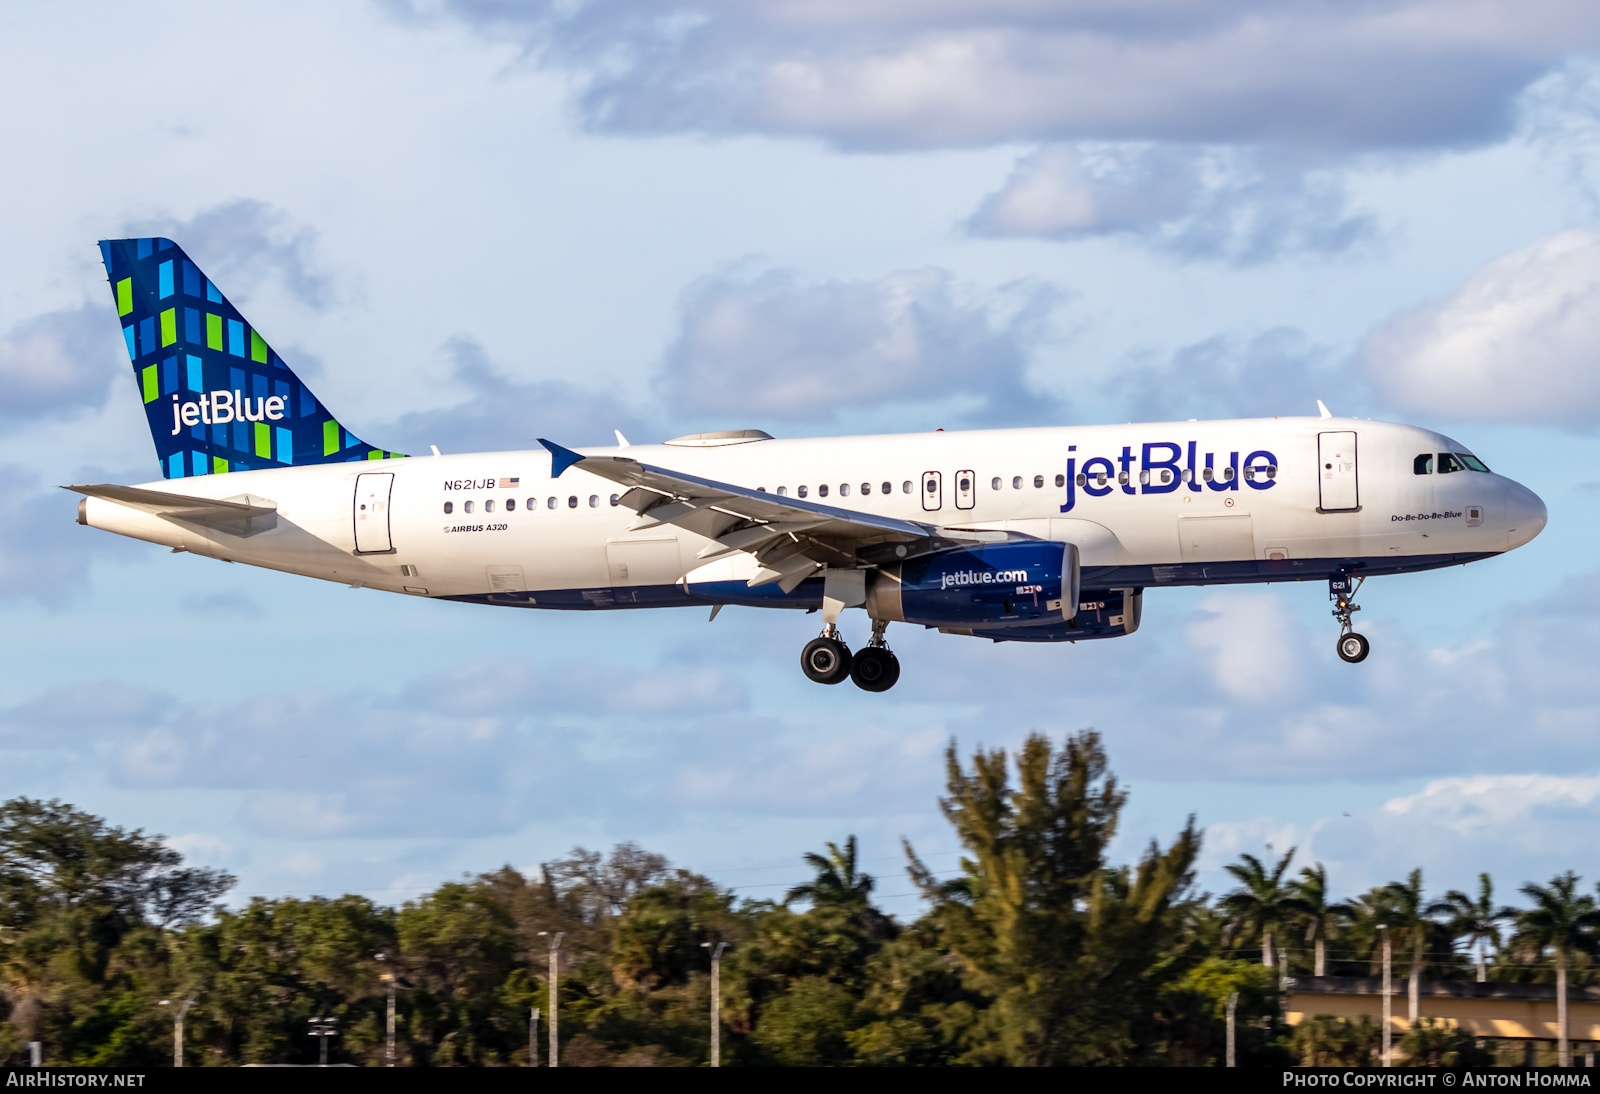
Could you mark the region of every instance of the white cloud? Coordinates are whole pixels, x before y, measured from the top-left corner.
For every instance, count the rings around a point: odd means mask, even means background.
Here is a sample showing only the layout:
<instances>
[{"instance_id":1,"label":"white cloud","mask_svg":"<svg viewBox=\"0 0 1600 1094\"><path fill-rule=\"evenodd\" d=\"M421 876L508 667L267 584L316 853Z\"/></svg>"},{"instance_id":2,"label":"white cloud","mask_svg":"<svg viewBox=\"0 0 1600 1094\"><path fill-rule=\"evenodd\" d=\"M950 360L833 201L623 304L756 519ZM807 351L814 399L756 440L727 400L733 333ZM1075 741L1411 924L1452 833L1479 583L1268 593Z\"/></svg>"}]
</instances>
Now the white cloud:
<instances>
[{"instance_id":1,"label":"white cloud","mask_svg":"<svg viewBox=\"0 0 1600 1094\"><path fill-rule=\"evenodd\" d=\"M746 424L744 417L770 421L826 421L845 409L965 398L974 420L1000 415L1013 424L1051 412L1051 401L1029 390L1025 373L1028 357L1042 335L1044 321L1061 298L1059 291L1038 284L1013 286L1011 292L978 300L945 270L929 268L894 272L874 281L805 282L793 271L771 270L752 276L731 275L704 279L687 293L680 333L668 352L656 386L682 415L699 414L707 423Z\"/></svg>"},{"instance_id":2,"label":"white cloud","mask_svg":"<svg viewBox=\"0 0 1600 1094\"><path fill-rule=\"evenodd\" d=\"M1376 809L1360 811L1351 817L1326 819L1315 824L1305 855L1327 861L1346 892L1399 877L1412 868L1424 866L1435 896L1448 887L1468 889L1479 872L1488 871L1497 880L1501 900L1513 899L1514 888L1529 881L1541 883L1570 868L1595 881L1592 833L1600 819L1600 777L1539 774L1485 774L1430 780L1419 792L1392 798Z\"/></svg>"},{"instance_id":3,"label":"white cloud","mask_svg":"<svg viewBox=\"0 0 1600 1094\"><path fill-rule=\"evenodd\" d=\"M638 0L508 5L477 0L396 0L391 9L423 17L444 15L521 44L540 62L576 71L583 81L582 112L592 126L622 131L708 131L820 136L843 146L883 148L987 144L1017 140L1108 139L1251 142L1356 147L1455 143L1500 132L1515 92L1567 55L1600 43L1600 21L1582 0L1473 0L1378 0L1348 4L1247 0L1200 6L1176 0L1111 5L1101 0L911 3L899 1L750 3L739 0L688 0L666 5Z\"/></svg>"},{"instance_id":4,"label":"white cloud","mask_svg":"<svg viewBox=\"0 0 1600 1094\"><path fill-rule=\"evenodd\" d=\"M164 841L166 845L177 851L188 859L204 863L224 863L237 854L235 845L217 836L196 832L168 838Z\"/></svg>"},{"instance_id":5,"label":"white cloud","mask_svg":"<svg viewBox=\"0 0 1600 1094\"><path fill-rule=\"evenodd\" d=\"M1345 251L1372 235L1373 218L1350 212L1341 175L1323 166L1256 149L1139 144L1101 145L1048 145L1020 159L1005 186L985 199L968 224L973 234L1002 237L1034 237L1066 240L1104 235L1122 235L1186 258L1218 259L1248 266L1299 251L1329 254Z\"/></svg>"},{"instance_id":6,"label":"white cloud","mask_svg":"<svg viewBox=\"0 0 1600 1094\"><path fill-rule=\"evenodd\" d=\"M1569 229L1487 264L1450 295L1396 316L1371 334L1359 354L1361 366L1374 390L1395 407L1456 419L1584 426L1600 421L1600 233Z\"/></svg>"},{"instance_id":7,"label":"white cloud","mask_svg":"<svg viewBox=\"0 0 1600 1094\"><path fill-rule=\"evenodd\" d=\"M1257 703L1291 696L1301 692L1301 657L1296 654L1306 644L1307 637L1295 623L1281 598L1273 594L1223 591L1206 598L1184 630L1188 645L1209 662L1211 679L1222 693L1247 702Z\"/></svg>"}]
</instances>

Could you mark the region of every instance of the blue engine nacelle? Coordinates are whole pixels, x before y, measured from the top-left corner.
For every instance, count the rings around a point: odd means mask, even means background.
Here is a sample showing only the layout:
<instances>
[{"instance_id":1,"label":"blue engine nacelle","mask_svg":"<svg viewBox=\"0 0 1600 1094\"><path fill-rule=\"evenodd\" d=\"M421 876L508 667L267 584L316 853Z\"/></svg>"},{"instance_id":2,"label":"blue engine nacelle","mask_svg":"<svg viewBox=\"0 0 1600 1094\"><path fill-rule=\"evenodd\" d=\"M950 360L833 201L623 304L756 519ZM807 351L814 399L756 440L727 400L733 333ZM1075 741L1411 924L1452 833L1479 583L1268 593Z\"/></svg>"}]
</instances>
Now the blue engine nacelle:
<instances>
[{"instance_id":1,"label":"blue engine nacelle","mask_svg":"<svg viewBox=\"0 0 1600 1094\"><path fill-rule=\"evenodd\" d=\"M1077 546L1043 540L982 545L953 550L884 566L871 576L866 607L873 618L944 628L985 629L1056 625L1072 620L1077 610L1080 585Z\"/></svg>"}]
</instances>

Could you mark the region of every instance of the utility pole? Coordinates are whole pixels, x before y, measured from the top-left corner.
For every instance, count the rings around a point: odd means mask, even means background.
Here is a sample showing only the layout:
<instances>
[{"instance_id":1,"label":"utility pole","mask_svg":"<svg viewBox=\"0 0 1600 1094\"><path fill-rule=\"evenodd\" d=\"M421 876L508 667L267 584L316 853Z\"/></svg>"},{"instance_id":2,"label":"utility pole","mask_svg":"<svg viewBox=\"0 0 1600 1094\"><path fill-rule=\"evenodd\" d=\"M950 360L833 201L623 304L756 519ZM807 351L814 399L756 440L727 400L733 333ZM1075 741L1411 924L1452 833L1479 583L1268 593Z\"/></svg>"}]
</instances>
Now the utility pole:
<instances>
[{"instance_id":1,"label":"utility pole","mask_svg":"<svg viewBox=\"0 0 1600 1094\"><path fill-rule=\"evenodd\" d=\"M193 995L177 1007L174 1013L174 1034L173 1067L184 1067L183 1053L184 1037L184 1025L186 1014L196 1001ZM171 1006L170 1000L160 1000L158 1006Z\"/></svg>"},{"instance_id":2,"label":"utility pole","mask_svg":"<svg viewBox=\"0 0 1600 1094\"><path fill-rule=\"evenodd\" d=\"M386 1067L396 1067L396 977L392 963L389 963L386 971L381 978L387 981L386 1060ZM376 960L387 963L389 958L386 952L374 955Z\"/></svg>"},{"instance_id":3,"label":"utility pole","mask_svg":"<svg viewBox=\"0 0 1600 1094\"><path fill-rule=\"evenodd\" d=\"M530 1067L539 1067L539 1060L537 1038L537 1034L540 1011L537 1007L530 1010L529 1029L529 1051Z\"/></svg>"},{"instance_id":4,"label":"utility pole","mask_svg":"<svg viewBox=\"0 0 1600 1094\"><path fill-rule=\"evenodd\" d=\"M1392 1008L1391 961L1392 956L1389 929L1387 925L1379 925L1382 943L1382 1004L1383 1010L1382 1023L1382 1066L1387 1067L1391 1066L1391 1056L1392 1033L1391 1026Z\"/></svg>"},{"instance_id":5,"label":"utility pole","mask_svg":"<svg viewBox=\"0 0 1600 1094\"><path fill-rule=\"evenodd\" d=\"M549 1008L549 1045L548 1049L549 1067L559 1067L558 1020L558 951L565 932L550 933L541 931L538 936L551 938L548 953Z\"/></svg>"},{"instance_id":6,"label":"utility pole","mask_svg":"<svg viewBox=\"0 0 1600 1094\"><path fill-rule=\"evenodd\" d=\"M318 1037L320 1042L319 1057L319 1066L327 1067L327 1038L337 1034L337 1017L310 1018L309 1023L312 1034Z\"/></svg>"},{"instance_id":7,"label":"utility pole","mask_svg":"<svg viewBox=\"0 0 1600 1094\"><path fill-rule=\"evenodd\" d=\"M1239 993L1234 992L1229 995L1226 1006L1226 1067L1231 1068L1236 1067L1236 1042L1235 1038L1236 1022L1236 1007Z\"/></svg>"},{"instance_id":8,"label":"utility pole","mask_svg":"<svg viewBox=\"0 0 1600 1094\"><path fill-rule=\"evenodd\" d=\"M710 951L711 963L710 1009L711 1015L711 1067L715 1068L720 1067L720 957L729 944L725 942L718 942L713 949L712 943L707 942L700 945Z\"/></svg>"}]
</instances>

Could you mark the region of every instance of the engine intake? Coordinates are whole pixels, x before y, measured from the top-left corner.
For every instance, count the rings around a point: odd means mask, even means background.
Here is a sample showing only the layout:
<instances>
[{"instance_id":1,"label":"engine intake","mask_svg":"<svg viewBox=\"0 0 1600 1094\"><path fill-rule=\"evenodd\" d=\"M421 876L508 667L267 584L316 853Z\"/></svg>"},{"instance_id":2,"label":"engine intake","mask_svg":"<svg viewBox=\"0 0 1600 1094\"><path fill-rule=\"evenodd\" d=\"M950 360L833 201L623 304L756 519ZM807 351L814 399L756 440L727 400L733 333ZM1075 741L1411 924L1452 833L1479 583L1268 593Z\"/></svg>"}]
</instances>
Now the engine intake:
<instances>
[{"instance_id":1,"label":"engine intake","mask_svg":"<svg viewBox=\"0 0 1600 1094\"><path fill-rule=\"evenodd\" d=\"M866 607L873 618L939 627L1009 628L1058 624L1071 620L1076 613L1080 588L1077 545L1039 541L985 545L957 549L885 566L873 574L869 582Z\"/></svg>"}]
</instances>

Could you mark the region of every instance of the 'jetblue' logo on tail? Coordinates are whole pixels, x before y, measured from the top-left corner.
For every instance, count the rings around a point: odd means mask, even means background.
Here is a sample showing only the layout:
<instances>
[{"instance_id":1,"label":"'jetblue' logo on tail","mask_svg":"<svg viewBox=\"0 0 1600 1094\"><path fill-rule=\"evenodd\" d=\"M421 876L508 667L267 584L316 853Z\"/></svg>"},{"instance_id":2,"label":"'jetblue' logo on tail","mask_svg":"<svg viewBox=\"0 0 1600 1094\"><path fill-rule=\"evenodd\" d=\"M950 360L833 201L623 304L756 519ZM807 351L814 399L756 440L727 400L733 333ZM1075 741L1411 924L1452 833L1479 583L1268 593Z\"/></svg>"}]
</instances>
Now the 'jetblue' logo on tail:
<instances>
[{"instance_id":1,"label":"'jetblue' logo on tail","mask_svg":"<svg viewBox=\"0 0 1600 1094\"><path fill-rule=\"evenodd\" d=\"M182 428L202 424L226 424L237 420L246 421L283 420L286 400L277 396L252 399L244 397L241 391L218 390L200 395L198 401L179 403L177 394L172 396L173 427L170 435L177 436Z\"/></svg>"}]
</instances>

